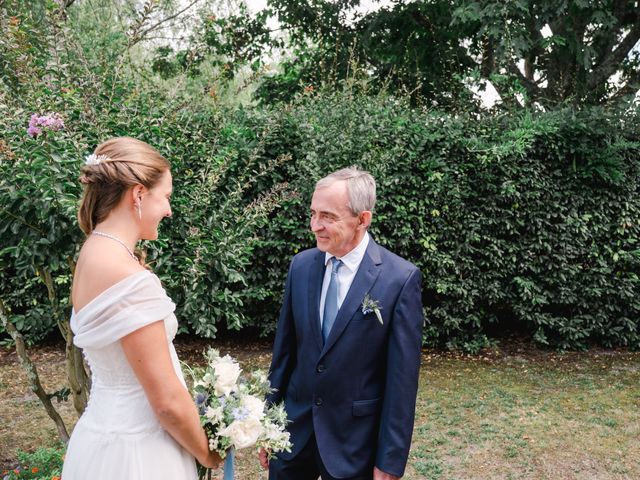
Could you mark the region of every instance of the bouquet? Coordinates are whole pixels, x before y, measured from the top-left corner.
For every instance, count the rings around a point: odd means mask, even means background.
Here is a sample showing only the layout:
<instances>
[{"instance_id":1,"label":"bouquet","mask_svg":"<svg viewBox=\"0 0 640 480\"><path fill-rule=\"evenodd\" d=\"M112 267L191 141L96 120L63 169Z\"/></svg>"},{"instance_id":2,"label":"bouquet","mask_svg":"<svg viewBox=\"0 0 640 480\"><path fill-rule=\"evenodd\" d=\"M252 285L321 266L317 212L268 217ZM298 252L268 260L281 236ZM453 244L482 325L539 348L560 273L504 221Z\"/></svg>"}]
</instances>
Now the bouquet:
<instances>
[{"instance_id":1,"label":"bouquet","mask_svg":"<svg viewBox=\"0 0 640 480\"><path fill-rule=\"evenodd\" d=\"M266 395L272 392L266 373L257 369L246 376L241 376L240 364L228 355L221 357L216 349L209 349L205 354L207 364L203 370L190 370L194 380L193 389L194 399L200 415L201 423L208 437L210 450L215 451L224 459L225 480L234 478L234 451L251 447L264 448L270 455L282 451L290 451L291 447L288 433L285 429L287 422L287 416L283 405L268 405L265 400Z\"/></svg>"}]
</instances>

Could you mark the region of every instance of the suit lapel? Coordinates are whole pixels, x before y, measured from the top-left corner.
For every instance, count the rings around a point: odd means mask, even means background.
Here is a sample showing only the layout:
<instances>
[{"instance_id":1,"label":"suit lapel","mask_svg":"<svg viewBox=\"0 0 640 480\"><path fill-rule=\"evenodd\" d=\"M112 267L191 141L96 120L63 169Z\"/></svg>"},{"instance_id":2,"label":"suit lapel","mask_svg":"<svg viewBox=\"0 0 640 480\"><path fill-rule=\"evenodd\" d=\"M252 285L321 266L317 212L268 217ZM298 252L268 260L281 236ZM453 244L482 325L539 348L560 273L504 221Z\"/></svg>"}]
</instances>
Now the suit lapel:
<instances>
[{"instance_id":1,"label":"suit lapel","mask_svg":"<svg viewBox=\"0 0 640 480\"><path fill-rule=\"evenodd\" d=\"M370 238L367 249L355 277L339 311L326 343L322 351L323 354L329 350L340 336L358 309L360 308L365 295L372 287L379 276L381 260L377 244Z\"/></svg>"},{"instance_id":2,"label":"suit lapel","mask_svg":"<svg viewBox=\"0 0 640 480\"><path fill-rule=\"evenodd\" d=\"M313 260L312 264L309 269L309 276L308 280L309 284L308 295L309 295L308 304L309 313L308 317L310 320L312 332L320 351L323 343L321 331L319 309L322 285L325 269L324 259L326 255L322 252L318 251Z\"/></svg>"}]
</instances>

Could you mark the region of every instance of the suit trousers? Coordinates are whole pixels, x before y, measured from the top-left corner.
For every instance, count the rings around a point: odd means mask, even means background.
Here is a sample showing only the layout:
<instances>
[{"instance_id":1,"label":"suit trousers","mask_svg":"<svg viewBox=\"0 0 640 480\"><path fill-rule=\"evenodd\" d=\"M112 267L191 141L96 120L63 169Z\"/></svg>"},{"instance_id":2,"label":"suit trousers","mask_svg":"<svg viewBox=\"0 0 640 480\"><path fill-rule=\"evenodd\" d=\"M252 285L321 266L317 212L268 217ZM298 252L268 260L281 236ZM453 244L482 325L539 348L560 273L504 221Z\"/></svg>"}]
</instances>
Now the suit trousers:
<instances>
[{"instance_id":1,"label":"suit trousers","mask_svg":"<svg viewBox=\"0 0 640 480\"><path fill-rule=\"evenodd\" d=\"M310 439L305 447L292 460L286 461L279 458L275 457L269 462L269 480L318 480L319 476L322 480L372 480L373 474L373 467L368 475L338 479L330 475L327 471L320 456L315 436L313 433Z\"/></svg>"}]
</instances>

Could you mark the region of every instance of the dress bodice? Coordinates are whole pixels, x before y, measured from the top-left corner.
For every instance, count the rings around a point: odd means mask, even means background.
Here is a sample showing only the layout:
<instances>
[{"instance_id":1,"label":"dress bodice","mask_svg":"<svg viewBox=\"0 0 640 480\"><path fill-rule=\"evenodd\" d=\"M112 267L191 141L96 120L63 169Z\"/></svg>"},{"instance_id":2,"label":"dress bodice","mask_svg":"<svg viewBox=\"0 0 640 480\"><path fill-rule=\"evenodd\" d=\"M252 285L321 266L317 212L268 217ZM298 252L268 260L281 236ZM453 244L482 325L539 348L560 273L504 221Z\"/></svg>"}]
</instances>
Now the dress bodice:
<instances>
[{"instance_id":1,"label":"dress bodice","mask_svg":"<svg viewBox=\"0 0 640 480\"><path fill-rule=\"evenodd\" d=\"M126 278L109 288L76 313L72 312L71 327L75 335L73 343L82 348L92 374L92 387L87 407L83 415L83 422L87 428L120 433L138 433L161 428L141 386L125 355L119 339L146 325L162 320L167 334L167 343L176 375L185 384L178 359L172 342L177 331L177 319L173 313L175 306L166 294L157 277L149 271L141 271Z\"/></svg>"}]
</instances>

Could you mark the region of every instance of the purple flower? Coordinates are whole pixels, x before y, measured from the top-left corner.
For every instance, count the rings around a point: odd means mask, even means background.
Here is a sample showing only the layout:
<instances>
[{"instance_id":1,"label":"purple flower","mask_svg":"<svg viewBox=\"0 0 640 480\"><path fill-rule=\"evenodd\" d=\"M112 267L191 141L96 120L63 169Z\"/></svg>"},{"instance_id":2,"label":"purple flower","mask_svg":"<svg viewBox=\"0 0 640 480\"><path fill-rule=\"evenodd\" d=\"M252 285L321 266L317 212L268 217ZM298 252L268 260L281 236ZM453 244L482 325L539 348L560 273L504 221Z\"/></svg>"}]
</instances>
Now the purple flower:
<instances>
[{"instance_id":1,"label":"purple flower","mask_svg":"<svg viewBox=\"0 0 640 480\"><path fill-rule=\"evenodd\" d=\"M42 130L39 128L35 126L30 125L27 130L28 135L32 136L30 137L35 137L42 133Z\"/></svg>"},{"instance_id":2,"label":"purple flower","mask_svg":"<svg viewBox=\"0 0 640 480\"><path fill-rule=\"evenodd\" d=\"M50 113L40 118L42 126L48 127L55 130L59 130L64 128L64 122L61 116L56 113Z\"/></svg>"},{"instance_id":3,"label":"purple flower","mask_svg":"<svg viewBox=\"0 0 640 480\"><path fill-rule=\"evenodd\" d=\"M43 133L43 128L56 131L64 128L64 121L60 114L53 112L44 115L32 114L27 132L31 137L36 137L42 133Z\"/></svg>"}]
</instances>

